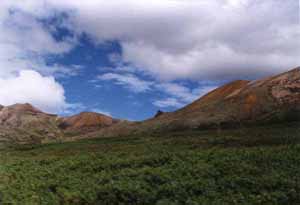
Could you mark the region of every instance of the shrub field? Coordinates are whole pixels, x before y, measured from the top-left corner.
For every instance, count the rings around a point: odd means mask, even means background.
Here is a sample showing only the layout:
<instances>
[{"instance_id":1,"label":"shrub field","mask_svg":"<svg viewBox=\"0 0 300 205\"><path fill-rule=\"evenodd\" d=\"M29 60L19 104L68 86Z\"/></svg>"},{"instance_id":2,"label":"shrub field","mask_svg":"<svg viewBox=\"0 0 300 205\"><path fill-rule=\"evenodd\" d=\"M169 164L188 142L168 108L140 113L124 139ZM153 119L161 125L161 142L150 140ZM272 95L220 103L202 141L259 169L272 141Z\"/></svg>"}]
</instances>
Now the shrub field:
<instances>
[{"instance_id":1,"label":"shrub field","mask_svg":"<svg viewBox=\"0 0 300 205\"><path fill-rule=\"evenodd\" d=\"M107 138L66 143L35 146L24 146L7 149L0 151L0 204L18 204L22 205L33 204L120 204L171 205L188 204L192 205L203 204L207 205L262 204L277 205L300 204L300 128L298 122L293 124L246 128L236 130L202 131L195 131L172 133L153 136L134 136L114 138Z\"/></svg>"}]
</instances>

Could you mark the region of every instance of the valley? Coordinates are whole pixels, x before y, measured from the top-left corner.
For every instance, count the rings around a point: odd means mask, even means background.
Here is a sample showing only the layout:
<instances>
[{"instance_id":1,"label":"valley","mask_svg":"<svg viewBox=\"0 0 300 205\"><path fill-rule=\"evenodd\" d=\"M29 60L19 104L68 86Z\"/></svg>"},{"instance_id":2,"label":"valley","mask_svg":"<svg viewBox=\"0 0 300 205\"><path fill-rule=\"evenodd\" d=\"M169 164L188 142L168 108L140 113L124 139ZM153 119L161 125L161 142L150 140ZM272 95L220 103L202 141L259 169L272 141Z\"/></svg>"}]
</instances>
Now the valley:
<instances>
[{"instance_id":1,"label":"valley","mask_svg":"<svg viewBox=\"0 0 300 205\"><path fill-rule=\"evenodd\" d=\"M56 205L98 204L175 205L250 204L275 204L300 204L300 95L299 91L300 77L300 67L284 73L255 81L234 81L212 91L190 104L173 112L161 112L150 119L136 122L118 119L95 112L84 112L67 117L45 113L27 103L0 107L0 205L5 204L35 205L43 204Z\"/></svg>"},{"instance_id":2,"label":"valley","mask_svg":"<svg viewBox=\"0 0 300 205\"><path fill-rule=\"evenodd\" d=\"M273 204L300 204L300 126L298 122L284 124L278 124L248 128L220 130L172 132L162 135L138 135L123 137L103 138L56 144L20 146L0 151L0 204L145 204L223 204Z\"/></svg>"},{"instance_id":3,"label":"valley","mask_svg":"<svg viewBox=\"0 0 300 205\"><path fill-rule=\"evenodd\" d=\"M0 0L0 205L300 205L300 1L292 0L149 0Z\"/></svg>"}]
</instances>

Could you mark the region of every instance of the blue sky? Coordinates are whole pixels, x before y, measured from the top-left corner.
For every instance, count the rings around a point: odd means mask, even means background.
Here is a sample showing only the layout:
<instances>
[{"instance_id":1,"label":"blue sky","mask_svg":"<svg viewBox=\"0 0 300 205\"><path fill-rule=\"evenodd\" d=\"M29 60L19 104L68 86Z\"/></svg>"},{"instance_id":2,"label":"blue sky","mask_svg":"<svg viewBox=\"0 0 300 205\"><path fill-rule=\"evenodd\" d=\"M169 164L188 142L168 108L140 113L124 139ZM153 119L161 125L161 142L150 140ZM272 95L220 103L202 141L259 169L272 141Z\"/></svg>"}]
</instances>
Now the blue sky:
<instances>
[{"instance_id":1,"label":"blue sky","mask_svg":"<svg viewBox=\"0 0 300 205\"><path fill-rule=\"evenodd\" d=\"M90 111L99 112L109 114L117 118L135 120L140 120L148 118L154 115L158 110L171 111L175 110L191 102L222 83L214 81L209 82L203 81L180 80L171 82L158 81L154 78L141 72L135 72L130 71L136 69L135 66L121 61L122 49L117 40L103 43L105 44L96 45L84 34L79 40L78 45L71 50L68 54L61 56L52 56L49 61L50 66L56 64L67 66L77 65L79 68L75 76L68 76L58 77L56 80L62 84L66 92L66 98L71 102L78 103L78 106L71 112ZM57 39L63 39L63 36L71 33L58 31L55 35ZM162 86L174 86L175 91L166 91L166 88L159 88L159 83ZM174 92L184 89L178 98ZM199 89L195 94L191 93L193 89ZM68 112L61 114L68 115Z\"/></svg>"},{"instance_id":2,"label":"blue sky","mask_svg":"<svg viewBox=\"0 0 300 205\"><path fill-rule=\"evenodd\" d=\"M66 91L66 98L73 102L82 104L74 111L83 110L87 110L104 113L108 113L117 118L137 120L138 119L143 119L153 115L158 108L152 105L152 101L158 96L156 92L147 91L143 89L139 92L132 91L125 86L117 85L113 82L109 81L102 81L98 79L98 76L108 73L119 73L114 71L116 65L111 61L112 55L121 55L121 50L118 42L107 42L102 45L95 45L84 35L80 40L79 45L74 48L70 53L58 59L52 59L55 63L59 63L65 65L80 65L80 69L76 76L64 78L58 78L58 80L64 87ZM139 76L141 79L146 80L146 77Z\"/></svg>"},{"instance_id":3,"label":"blue sky","mask_svg":"<svg viewBox=\"0 0 300 205\"><path fill-rule=\"evenodd\" d=\"M87 0L83 2L68 0L28 0L20 1L1 0L0 5L0 96L0 105L10 105L16 103L30 103L44 111L64 115L70 115L83 111L94 111L111 115L116 118L135 120L142 120L153 116L157 110L172 111L185 106L211 90L227 82L238 79L254 79L285 71L300 65L299 0L289 0L285 1L273 0L258 1L254 0L205 0L201 1L161 0L146 1L140 0Z\"/></svg>"}]
</instances>

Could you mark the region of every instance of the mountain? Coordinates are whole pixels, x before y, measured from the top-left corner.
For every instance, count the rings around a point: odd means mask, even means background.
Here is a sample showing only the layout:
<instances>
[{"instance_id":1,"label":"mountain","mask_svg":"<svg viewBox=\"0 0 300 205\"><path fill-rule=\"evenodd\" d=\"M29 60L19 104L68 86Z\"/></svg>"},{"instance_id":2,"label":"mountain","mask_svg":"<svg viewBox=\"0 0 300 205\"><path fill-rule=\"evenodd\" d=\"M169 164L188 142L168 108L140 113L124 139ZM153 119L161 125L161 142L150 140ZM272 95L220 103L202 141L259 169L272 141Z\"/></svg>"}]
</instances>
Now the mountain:
<instances>
[{"instance_id":1,"label":"mountain","mask_svg":"<svg viewBox=\"0 0 300 205\"><path fill-rule=\"evenodd\" d=\"M288 72L258 80L253 81L237 80L222 86L210 92L189 105L174 112L165 112L159 111L153 118L139 122L121 121L102 114L90 112L83 112L77 115L66 117L60 117L42 112L29 104L17 104L5 107L0 105L0 146L4 144L22 144L43 143L74 140L88 138L119 136L141 134L149 135L157 133L182 130L197 129L213 129L239 127L245 126L278 122L296 121L300 120L300 66Z\"/></svg>"},{"instance_id":2,"label":"mountain","mask_svg":"<svg viewBox=\"0 0 300 205\"><path fill-rule=\"evenodd\" d=\"M56 125L58 117L55 115L44 113L36 108L29 104L17 104L5 107L1 105L0 114L0 146L5 143L16 144L41 143L45 143L59 140L62 138L62 134Z\"/></svg>"},{"instance_id":3,"label":"mountain","mask_svg":"<svg viewBox=\"0 0 300 205\"><path fill-rule=\"evenodd\" d=\"M60 117L56 115L45 113L29 104L25 104L17 104L9 106L0 106L0 147L5 146L8 144L38 144L73 140L73 137L77 135L99 130L105 127L108 127L120 121L99 113L89 112L83 112L77 115L66 117Z\"/></svg>"},{"instance_id":4,"label":"mountain","mask_svg":"<svg viewBox=\"0 0 300 205\"><path fill-rule=\"evenodd\" d=\"M147 126L157 127L165 129L184 129L195 128L197 129L209 127L225 126L239 126L241 123L246 124L267 123L283 121L296 120L300 120L300 66L288 72L254 81L249 81L239 80L232 82L214 90L187 106L174 112L166 113L145 122Z\"/></svg>"},{"instance_id":5,"label":"mountain","mask_svg":"<svg viewBox=\"0 0 300 205\"><path fill-rule=\"evenodd\" d=\"M55 115L46 114L29 104L28 103L26 104L17 104L10 106L6 106L8 107L1 106L0 115L0 125L5 125L11 127L20 127L25 126L34 122L35 121L40 121L40 119L45 117L47 118L51 116L52 117Z\"/></svg>"},{"instance_id":6,"label":"mountain","mask_svg":"<svg viewBox=\"0 0 300 205\"><path fill-rule=\"evenodd\" d=\"M69 117L65 117L60 119L59 127L64 130L84 131L88 131L97 129L110 126L119 121L103 114L92 112L81 112L83 113Z\"/></svg>"},{"instance_id":7,"label":"mountain","mask_svg":"<svg viewBox=\"0 0 300 205\"><path fill-rule=\"evenodd\" d=\"M213 129L235 127L260 124L300 120L300 66L288 72L258 80L253 81L237 80L220 87L210 92L194 102L174 112L160 112L150 119L142 122L124 122L99 131L98 133L93 133L94 137L136 134L146 134L192 129Z\"/></svg>"}]
</instances>

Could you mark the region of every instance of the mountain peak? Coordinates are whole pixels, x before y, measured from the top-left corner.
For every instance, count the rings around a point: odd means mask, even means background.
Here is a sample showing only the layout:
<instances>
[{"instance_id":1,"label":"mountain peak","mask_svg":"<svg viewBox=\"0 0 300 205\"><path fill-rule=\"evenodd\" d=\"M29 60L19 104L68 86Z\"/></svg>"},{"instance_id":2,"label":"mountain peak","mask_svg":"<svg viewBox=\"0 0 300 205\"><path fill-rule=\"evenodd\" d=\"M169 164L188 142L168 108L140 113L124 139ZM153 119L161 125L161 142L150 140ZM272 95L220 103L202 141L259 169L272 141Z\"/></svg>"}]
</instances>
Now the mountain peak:
<instances>
[{"instance_id":1,"label":"mountain peak","mask_svg":"<svg viewBox=\"0 0 300 205\"><path fill-rule=\"evenodd\" d=\"M13 110L19 112L25 112L38 113L42 113L42 111L36 108L30 104L28 103L20 104L22 103L18 103L10 106L4 107L10 110Z\"/></svg>"},{"instance_id":2,"label":"mountain peak","mask_svg":"<svg viewBox=\"0 0 300 205\"><path fill-rule=\"evenodd\" d=\"M87 128L98 127L106 127L111 125L116 122L112 117L102 114L93 112L80 112L82 113L69 117L62 118L62 121L59 126L64 129L75 130L73 129L78 130Z\"/></svg>"},{"instance_id":3,"label":"mountain peak","mask_svg":"<svg viewBox=\"0 0 300 205\"><path fill-rule=\"evenodd\" d=\"M44 113L30 104L28 103L22 104L18 103L13 105L7 106L3 106L0 110L0 126L8 127L13 128L19 128L26 127L26 129L37 129L39 126L43 131L43 127L49 125L44 124L44 122L48 122L50 118L51 118L55 119L53 114L51 115Z\"/></svg>"}]
</instances>

